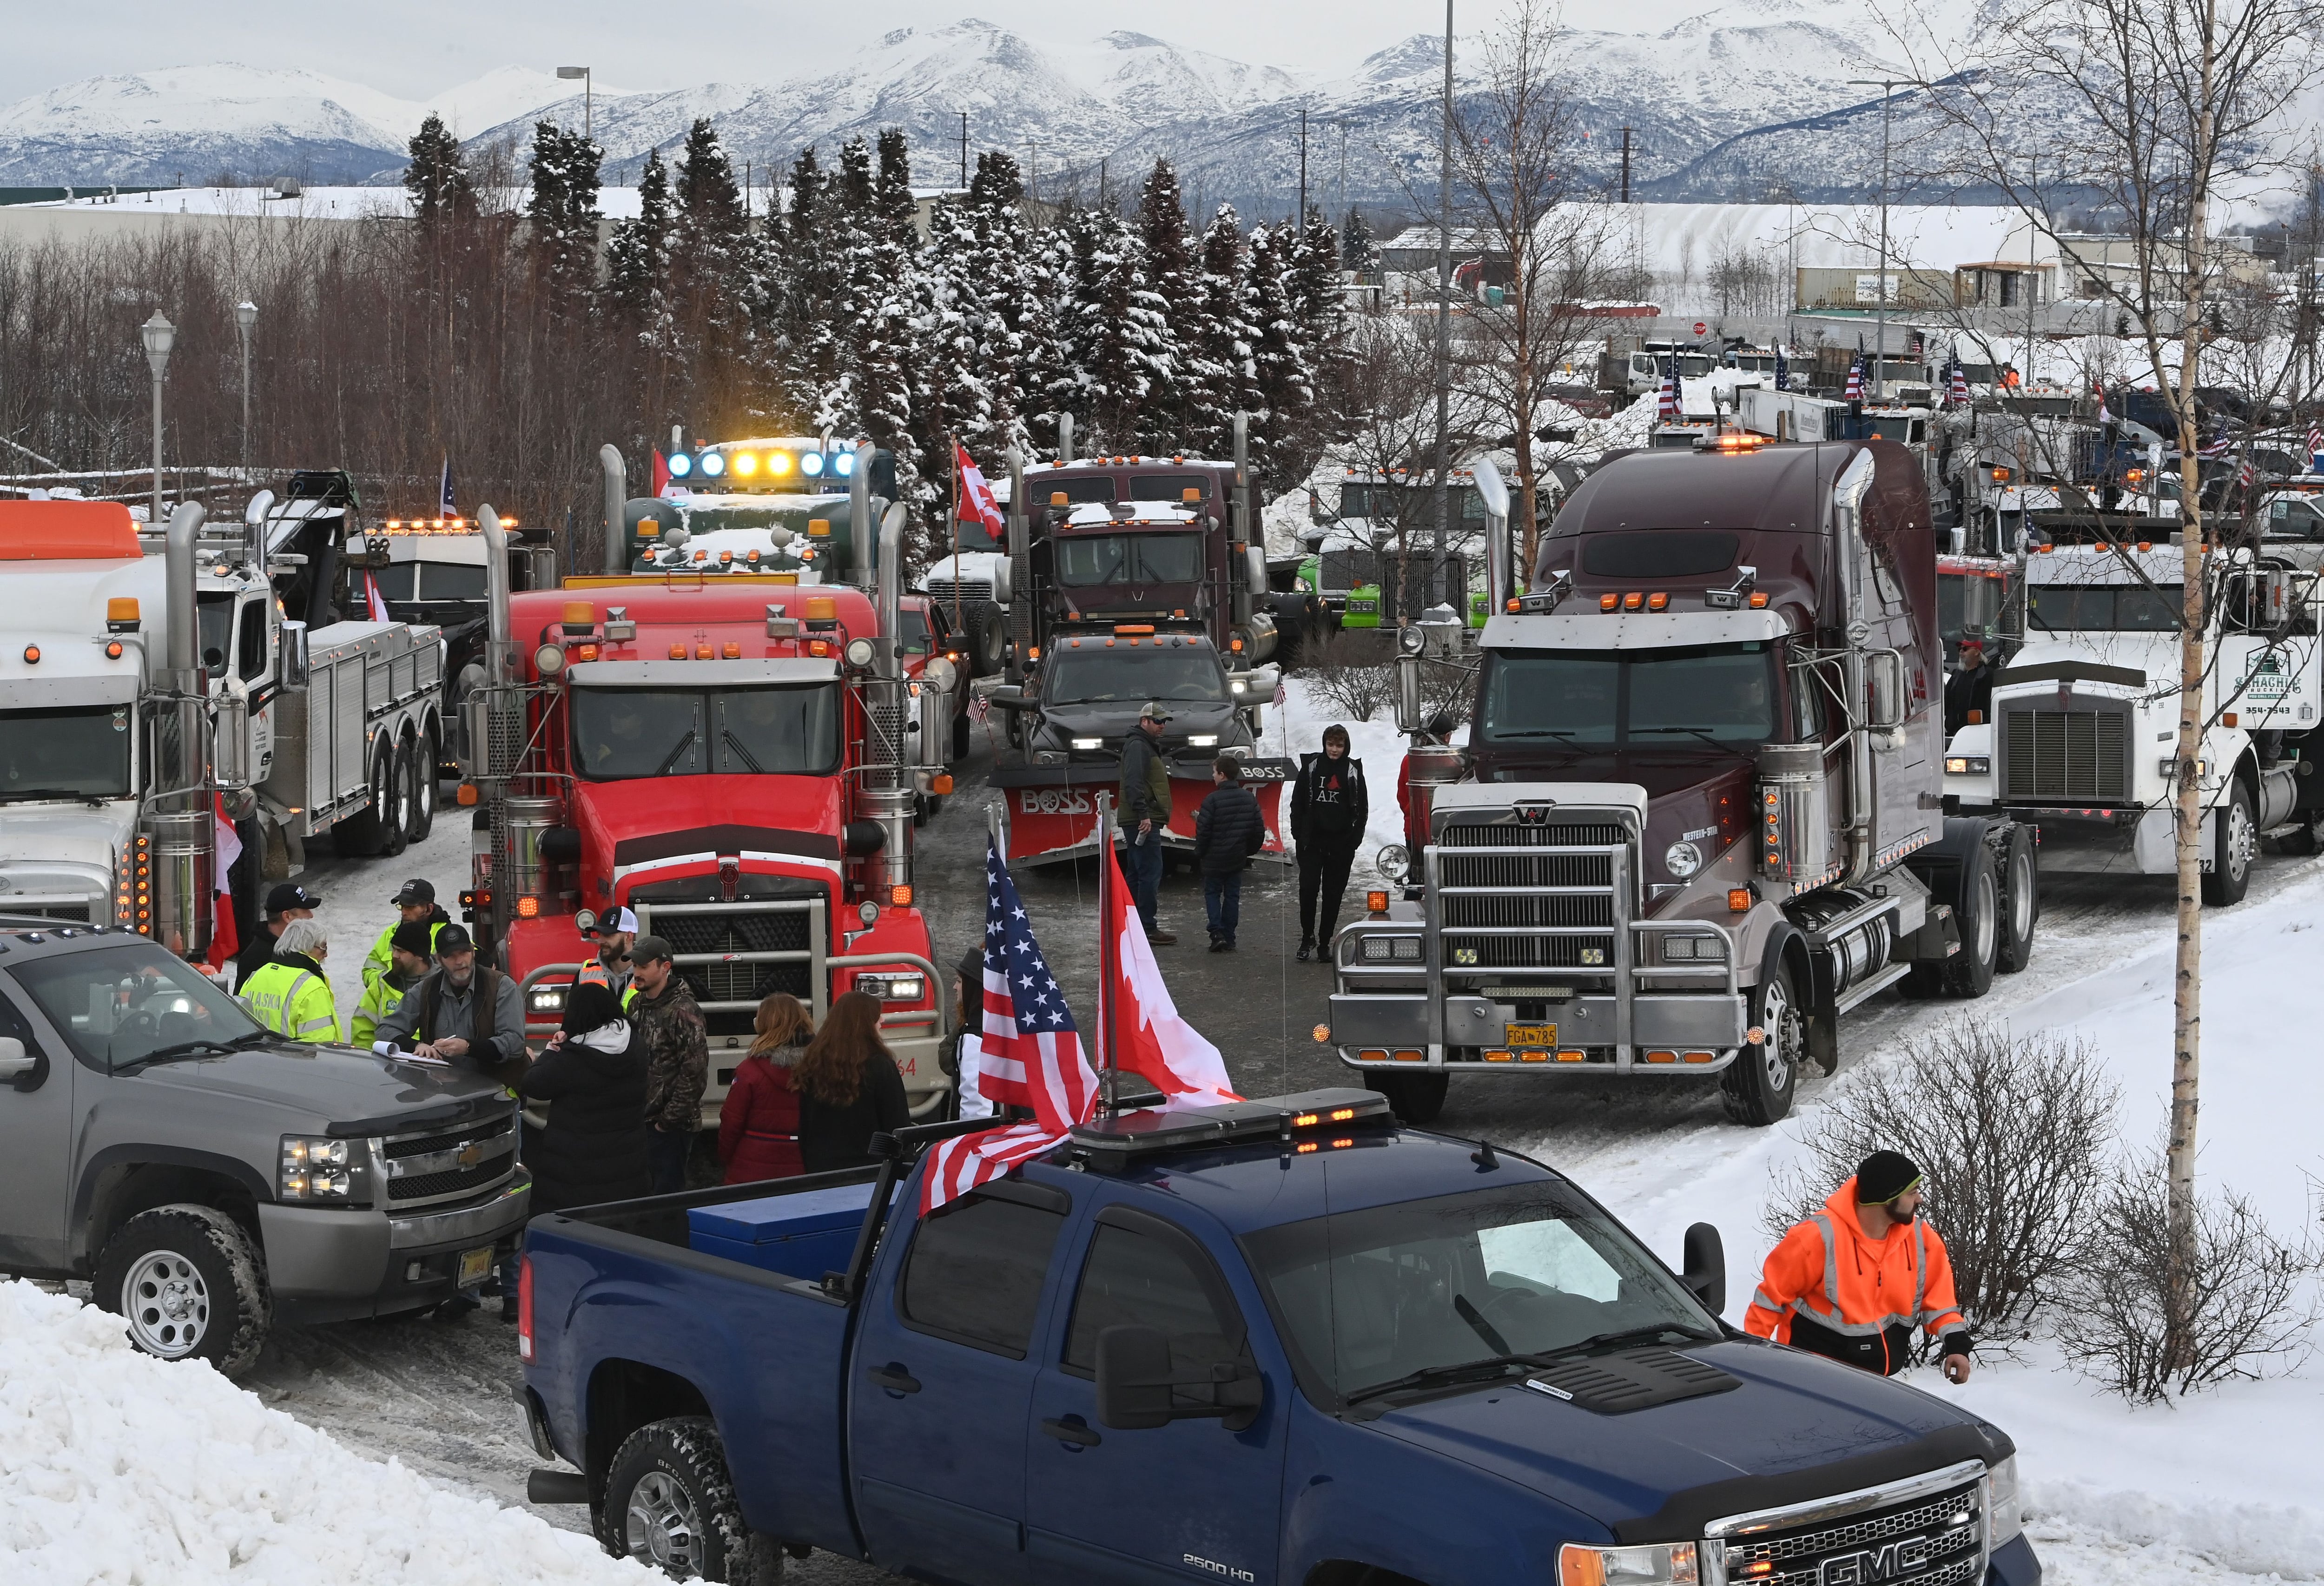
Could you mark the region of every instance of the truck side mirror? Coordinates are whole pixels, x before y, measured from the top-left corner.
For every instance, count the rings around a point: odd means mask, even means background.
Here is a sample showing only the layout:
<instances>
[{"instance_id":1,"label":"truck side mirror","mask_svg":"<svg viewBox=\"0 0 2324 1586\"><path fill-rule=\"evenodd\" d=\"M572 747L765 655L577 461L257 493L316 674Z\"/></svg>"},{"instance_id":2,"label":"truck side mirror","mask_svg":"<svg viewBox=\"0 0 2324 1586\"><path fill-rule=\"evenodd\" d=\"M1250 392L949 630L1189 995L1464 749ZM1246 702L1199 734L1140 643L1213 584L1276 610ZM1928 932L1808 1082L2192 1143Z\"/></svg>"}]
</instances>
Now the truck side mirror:
<instances>
[{"instance_id":1,"label":"truck side mirror","mask_svg":"<svg viewBox=\"0 0 2324 1586\"><path fill-rule=\"evenodd\" d=\"M1102 1329L1097 1342L1095 1373L1097 1406L1101 1424L1117 1429L1149 1429L1163 1426L1172 1419L1173 1369L1167 1336L1158 1329L1137 1325L1119 1325Z\"/></svg>"},{"instance_id":2,"label":"truck side mirror","mask_svg":"<svg viewBox=\"0 0 2324 1586\"><path fill-rule=\"evenodd\" d=\"M1869 729L1876 732L1892 732L1902 726L1904 719L1905 678L1902 652L1893 650L1873 650L1867 653L1868 683L1871 695Z\"/></svg>"},{"instance_id":3,"label":"truck side mirror","mask_svg":"<svg viewBox=\"0 0 2324 1586\"><path fill-rule=\"evenodd\" d=\"M1027 698L1022 685L1001 685L991 689L987 696L988 703L992 708L1011 711L1022 711L1032 707L1032 702Z\"/></svg>"},{"instance_id":4,"label":"truck side mirror","mask_svg":"<svg viewBox=\"0 0 2324 1586\"><path fill-rule=\"evenodd\" d=\"M304 688L309 681L308 623L284 619L280 626L280 651L283 687L287 688Z\"/></svg>"},{"instance_id":5,"label":"truck side mirror","mask_svg":"<svg viewBox=\"0 0 2324 1586\"><path fill-rule=\"evenodd\" d=\"M1717 1227L1705 1222L1691 1225L1684 1234L1683 1279L1686 1286L1714 1315L1724 1314L1726 1296L1726 1277L1722 1239Z\"/></svg>"},{"instance_id":6,"label":"truck side mirror","mask_svg":"<svg viewBox=\"0 0 2324 1586\"><path fill-rule=\"evenodd\" d=\"M23 1041L16 1037L0 1037L0 1080L15 1080L32 1073L37 1065L38 1059L27 1053Z\"/></svg>"}]
</instances>

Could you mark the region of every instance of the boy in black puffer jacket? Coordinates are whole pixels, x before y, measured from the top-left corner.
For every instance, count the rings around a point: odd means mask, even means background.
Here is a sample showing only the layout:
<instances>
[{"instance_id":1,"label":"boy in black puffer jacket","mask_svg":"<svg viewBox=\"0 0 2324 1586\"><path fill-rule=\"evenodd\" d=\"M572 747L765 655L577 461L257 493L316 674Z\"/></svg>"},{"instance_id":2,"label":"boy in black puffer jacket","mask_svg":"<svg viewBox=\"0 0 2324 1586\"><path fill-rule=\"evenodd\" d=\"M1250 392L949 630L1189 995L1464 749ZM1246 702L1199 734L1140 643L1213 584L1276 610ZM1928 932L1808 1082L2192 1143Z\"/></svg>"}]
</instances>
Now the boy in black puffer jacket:
<instances>
[{"instance_id":1,"label":"boy in black puffer jacket","mask_svg":"<svg viewBox=\"0 0 2324 1586\"><path fill-rule=\"evenodd\" d=\"M1213 761L1214 788L1197 811L1194 850L1203 881L1212 952L1233 951L1239 921L1240 884L1247 860L1263 845L1266 833L1257 798L1240 781L1240 761L1224 755Z\"/></svg>"}]
</instances>

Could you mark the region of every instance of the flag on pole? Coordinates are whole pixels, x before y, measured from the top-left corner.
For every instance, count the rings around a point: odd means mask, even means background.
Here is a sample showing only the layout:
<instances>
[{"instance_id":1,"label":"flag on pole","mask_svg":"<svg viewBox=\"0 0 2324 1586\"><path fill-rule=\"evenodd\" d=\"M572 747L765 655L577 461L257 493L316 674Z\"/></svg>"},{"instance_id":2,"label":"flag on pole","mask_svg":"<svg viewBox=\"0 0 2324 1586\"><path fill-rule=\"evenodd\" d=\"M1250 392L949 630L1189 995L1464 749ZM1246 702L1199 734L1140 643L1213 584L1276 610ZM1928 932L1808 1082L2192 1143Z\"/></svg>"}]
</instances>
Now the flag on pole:
<instances>
[{"instance_id":1,"label":"flag on pole","mask_svg":"<svg viewBox=\"0 0 2324 1586\"><path fill-rule=\"evenodd\" d=\"M448 521L458 516L452 473L449 465L447 453L442 460L439 496L439 515Z\"/></svg>"},{"instance_id":2,"label":"flag on pole","mask_svg":"<svg viewBox=\"0 0 2324 1586\"><path fill-rule=\"evenodd\" d=\"M983 948L981 1093L998 1104L1027 1107L1043 1127L1058 1133L1087 1119L1096 1101L1098 1080L1085 1056L1071 1011L1030 928L1028 918L996 844L988 844L988 904Z\"/></svg>"},{"instance_id":3,"label":"flag on pole","mask_svg":"<svg viewBox=\"0 0 2324 1586\"><path fill-rule=\"evenodd\" d=\"M2307 449L2310 456L2310 472L2324 473L2324 419L2311 419L2306 438Z\"/></svg>"},{"instance_id":4,"label":"flag on pole","mask_svg":"<svg viewBox=\"0 0 2324 1586\"><path fill-rule=\"evenodd\" d=\"M2107 424L2114 422L2108 406L2107 392L2103 382L2094 383L2094 391L2098 404L2097 420L2101 424Z\"/></svg>"},{"instance_id":5,"label":"flag on pole","mask_svg":"<svg viewBox=\"0 0 2324 1586\"><path fill-rule=\"evenodd\" d=\"M2247 491L2257 483L2257 475L2255 461L2247 450L2242 456L2238 471L2238 482L2241 487Z\"/></svg>"},{"instance_id":6,"label":"flag on pole","mask_svg":"<svg viewBox=\"0 0 2324 1586\"><path fill-rule=\"evenodd\" d=\"M2199 444L2198 457L2204 460L2217 460L2229 455L2234 449L2233 438L2223 426L2209 438Z\"/></svg>"},{"instance_id":7,"label":"flag on pole","mask_svg":"<svg viewBox=\"0 0 2324 1586\"><path fill-rule=\"evenodd\" d=\"M370 621L384 622L391 621L387 604L378 585L374 573L367 568L364 573L364 597Z\"/></svg>"},{"instance_id":8,"label":"flag on pole","mask_svg":"<svg viewBox=\"0 0 2324 1586\"><path fill-rule=\"evenodd\" d=\"M1956 355L1950 364L1945 401L1947 405L1966 405L1972 400L1963 366Z\"/></svg>"},{"instance_id":9,"label":"flag on pole","mask_svg":"<svg viewBox=\"0 0 2324 1586\"><path fill-rule=\"evenodd\" d=\"M650 493L656 497L663 496L671 477L666 456L658 447L651 451L652 467Z\"/></svg>"},{"instance_id":10,"label":"flag on pole","mask_svg":"<svg viewBox=\"0 0 2324 1586\"><path fill-rule=\"evenodd\" d=\"M1779 344L1775 352L1774 373L1774 388L1778 391L1788 391L1789 374L1788 363L1783 347Z\"/></svg>"},{"instance_id":11,"label":"flag on pole","mask_svg":"<svg viewBox=\"0 0 2324 1586\"><path fill-rule=\"evenodd\" d=\"M1860 352L1851 363L1844 389L1844 400L1854 401L1861 401L1865 394L1865 368L1862 355Z\"/></svg>"},{"instance_id":12,"label":"flag on pole","mask_svg":"<svg viewBox=\"0 0 2324 1586\"><path fill-rule=\"evenodd\" d=\"M1178 1015L1111 844L1106 845L1110 885L1106 892L1107 919L1102 926L1115 942L1113 983L1101 986L1102 1025L1114 1043L1112 1066L1141 1074L1167 1094L1188 1096L1202 1103L1242 1100L1231 1088L1220 1050Z\"/></svg>"},{"instance_id":13,"label":"flag on pole","mask_svg":"<svg viewBox=\"0 0 2324 1586\"><path fill-rule=\"evenodd\" d=\"M990 485L964 447L955 439L954 447L960 484L958 515L959 521L981 524L990 534L998 537L1005 531L1005 516Z\"/></svg>"},{"instance_id":14,"label":"flag on pole","mask_svg":"<svg viewBox=\"0 0 2324 1586\"><path fill-rule=\"evenodd\" d=\"M227 875L243 853L243 845L235 825L228 813L222 794L214 794L214 837L216 856L213 939L204 963L214 972L219 972L240 953L237 920Z\"/></svg>"},{"instance_id":15,"label":"flag on pole","mask_svg":"<svg viewBox=\"0 0 2324 1586\"><path fill-rule=\"evenodd\" d=\"M1659 389L1657 405L1657 420L1665 423L1676 423L1683 418L1683 404L1675 351L1671 354Z\"/></svg>"}]
</instances>

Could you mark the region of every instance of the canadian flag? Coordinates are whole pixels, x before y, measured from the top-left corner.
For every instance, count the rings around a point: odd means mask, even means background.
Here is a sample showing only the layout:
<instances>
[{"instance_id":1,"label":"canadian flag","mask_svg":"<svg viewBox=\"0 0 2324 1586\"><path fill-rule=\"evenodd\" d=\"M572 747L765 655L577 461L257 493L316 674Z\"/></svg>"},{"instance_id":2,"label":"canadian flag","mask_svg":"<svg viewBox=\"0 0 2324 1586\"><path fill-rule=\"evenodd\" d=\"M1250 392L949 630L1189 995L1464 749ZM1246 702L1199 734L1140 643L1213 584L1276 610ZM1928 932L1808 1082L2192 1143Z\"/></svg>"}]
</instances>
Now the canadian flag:
<instances>
[{"instance_id":1,"label":"canadian flag","mask_svg":"<svg viewBox=\"0 0 2324 1586\"><path fill-rule=\"evenodd\" d=\"M370 620L383 622L392 620L384 599L374 574L367 569L364 577L365 601Z\"/></svg>"},{"instance_id":2,"label":"canadian flag","mask_svg":"<svg viewBox=\"0 0 2324 1586\"><path fill-rule=\"evenodd\" d=\"M1168 1095L1190 1097L1198 1104L1244 1099L1232 1091L1221 1051L1177 1014L1114 853L1109 843L1108 929L1115 944L1115 973L1111 984L1101 987L1101 1017L1113 1044L1115 1067L1140 1074Z\"/></svg>"},{"instance_id":3,"label":"canadian flag","mask_svg":"<svg viewBox=\"0 0 2324 1586\"><path fill-rule=\"evenodd\" d=\"M652 450L651 493L656 498L663 495L671 476L666 456L658 447Z\"/></svg>"},{"instance_id":4,"label":"canadian flag","mask_svg":"<svg viewBox=\"0 0 2324 1586\"><path fill-rule=\"evenodd\" d=\"M220 971L238 954L240 945L234 902L227 880L229 871L240 857L244 847L221 795L214 795L216 866L213 940L205 961L213 971Z\"/></svg>"},{"instance_id":5,"label":"canadian flag","mask_svg":"<svg viewBox=\"0 0 2324 1586\"><path fill-rule=\"evenodd\" d=\"M991 534L999 535L1005 530L1005 516L986 480L964 447L954 441L955 463L960 477L959 521L982 524Z\"/></svg>"}]
</instances>

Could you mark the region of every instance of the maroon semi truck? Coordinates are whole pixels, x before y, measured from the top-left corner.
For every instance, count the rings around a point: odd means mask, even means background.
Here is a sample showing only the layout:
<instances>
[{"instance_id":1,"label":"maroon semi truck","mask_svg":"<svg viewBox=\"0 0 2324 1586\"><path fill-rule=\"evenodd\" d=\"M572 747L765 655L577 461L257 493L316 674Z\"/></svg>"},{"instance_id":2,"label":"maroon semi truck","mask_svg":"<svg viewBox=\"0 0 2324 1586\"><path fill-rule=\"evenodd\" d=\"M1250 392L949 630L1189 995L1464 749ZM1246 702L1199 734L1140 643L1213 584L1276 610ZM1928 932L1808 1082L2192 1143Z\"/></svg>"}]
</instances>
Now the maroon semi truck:
<instances>
[{"instance_id":1,"label":"maroon semi truck","mask_svg":"<svg viewBox=\"0 0 2324 1586\"><path fill-rule=\"evenodd\" d=\"M1412 782L1428 839L1416 853L1383 850L1387 887L1337 940L1329 1042L1409 1118L1433 1117L1454 1073L1637 1076L1677 1082L1715 1075L1737 1120L1767 1125L1789 1111L1802 1063L1838 1067L1840 1015L1893 985L1911 994L1974 997L2028 959L2038 908L2033 834L2005 818L1948 818L1942 811L1942 678L1935 541L1926 486L1914 454L1887 440L1784 446L1725 435L1693 449L1633 452L1594 472L1561 506L1522 587L1511 578L1505 492L1494 477L1488 580L1492 613L1480 643L1470 746L1462 751L1416 745ZM1418 654L1442 638L1406 629L1406 714L1416 715Z\"/></svg>"}]
</instances>

